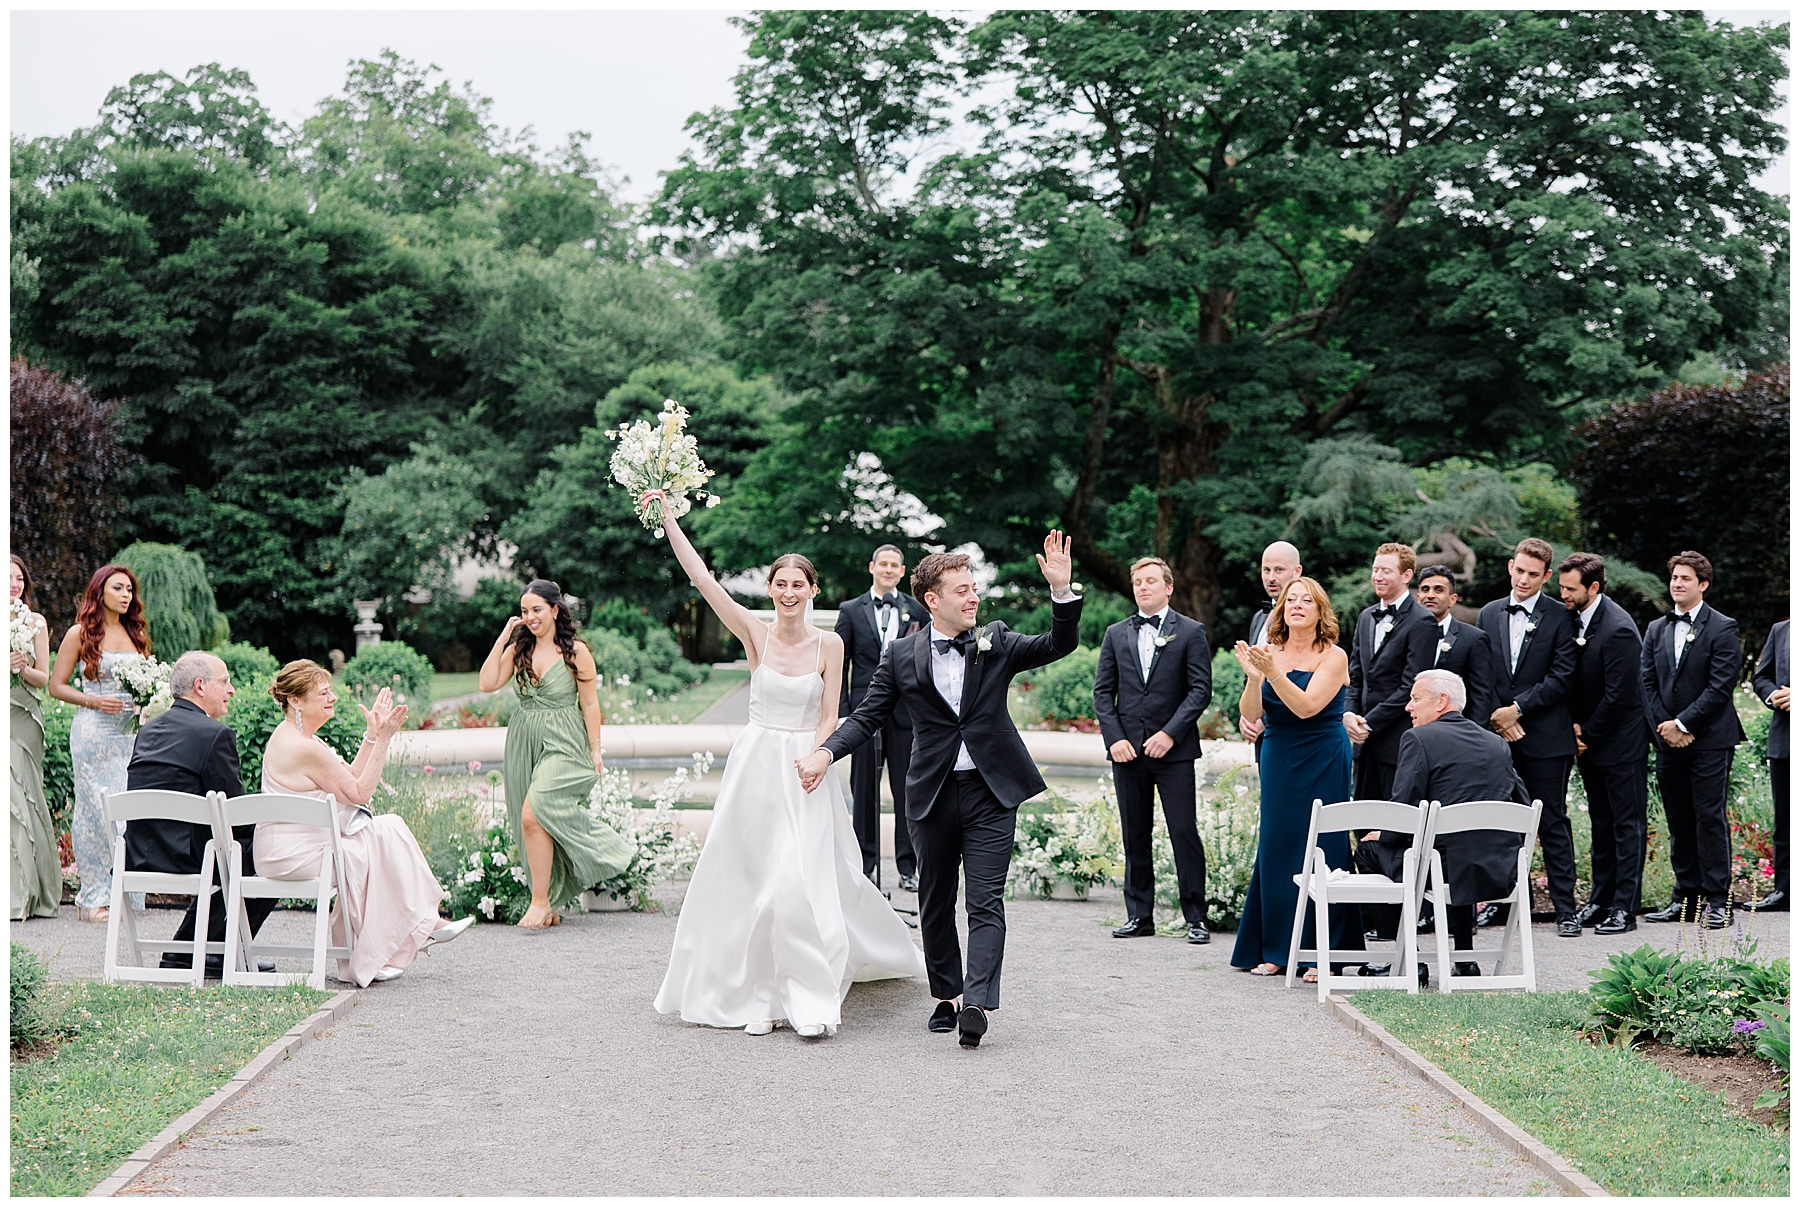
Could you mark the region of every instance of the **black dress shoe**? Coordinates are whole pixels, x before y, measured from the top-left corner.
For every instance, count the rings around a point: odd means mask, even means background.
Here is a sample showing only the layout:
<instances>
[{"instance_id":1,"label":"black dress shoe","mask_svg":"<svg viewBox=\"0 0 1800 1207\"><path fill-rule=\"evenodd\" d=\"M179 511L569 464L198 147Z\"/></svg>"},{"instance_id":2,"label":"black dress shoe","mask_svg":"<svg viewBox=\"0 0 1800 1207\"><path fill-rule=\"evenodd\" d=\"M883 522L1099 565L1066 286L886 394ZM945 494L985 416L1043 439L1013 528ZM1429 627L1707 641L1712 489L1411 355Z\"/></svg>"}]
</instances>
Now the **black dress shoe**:
<instances>
[{"instance_id":1,"label":"black dress shoe","mask_svg":"<svg viewBox=\"0 0 1800 1207\"><path fill-rule=\"evenodd\" d=\"M1476 927L1485 928L1490 927L1503 923L1502 906L1498 904L1490 903L1482 906L1475 916Z\"/></svg>"},{"instance_id":2,"label":"black dress shoe","mask_svg":"<svg viewBox=\"0 0 1800 1207\"><path fill-rule=\"evenodd\" d=\"M1194 944L1210 944L1210 933L1204 923L1198 923L1189 925L1187 933L1187 942Z\"/></svg>"},{"instance_id":3,"label":"black dress shoe","mask_svg":"<svg viewBox=\"0 0 1800 1207\"><path fill-rule=\"evenodd\" d=\"M1750 904L1749 908L1758 912L1788 912L1790 908L1786 892L1777 888L1761 899Z\"/></svg>"},{"instance_id":4,"label":"black dress shoe","mask_svg":"<svg viewBox=\"0 0 1800 1207\"><path fill-rule=\"evenodd\" d=\"M1556 924L1558 937L1581 937L1583 933L1583 928L1575 915L1559 917Z\"/></svg>"},{"instance_id":5,"label":"black dress shoe","mask_svg":"<svg viewBox=\"0 0 1800 1207\"><path fill-rule=\"evenodd\" d=\"M1614 909L1600 922L1593 927L1595 935L1611 935L1631 932L1637 929L1637 921L1622 909Z\"/></svg>"},{"instance_id":6,"label":"black dress shoe","mask_svg":"<svg viewBox=\"0 0 1800 1207\"><path fill-rule=\"evenodd\" d=\"M1690 913L1687 901L1677 899L1660 909L1644 915L1644 920L1648 922L1666 923L1683 921Z\"/></svg>"},{"instance_id":7,"label":"black dress shoe","mask_svg":"<svg viewBox=\"0 0 1800 1207\"><path fill-rule=\"evenodd\" d=\"M1704 912L1700 917L1700 922L1706 929L1717 930L1724 929L1729 923L1729 908L1723 904L1714 903L1708 905Z\"/></svg>"},{"instance_id":8,"label":"black dress shoe","mask_svg":"<svg viewBox=\"0 0 1800 1207\"><path fill-rule=\"evenodd\" d=\"M1471 961L1459 961L1453 964L1452 971L1453 977L1477 977L1482 975L1478 963Z\"/></svg>"},{"instance_id":9,"label":"black dress shoe","mask_svg":"<svg viewBox=\"0 0 1800 1207\"><path fill-rule=\"evenodd\" d=\"M1607 915L1607 911L1597 904L1590 902L1579 910L1575 916L1575 921L1584 928L1595 925L1597 920L1603 920Z\"/></svg>"},{"instance_id":10,"label":"black dress shoe","mask_svg":"<svg viewBox=\"0 0 1800 1207\"><path fill-rule=\"evenodd\" d=\"M1422 935L1433 934L1435 931L1435 920L1434 915L1420 918L1416 926L1416 933Z\"/></svg>"},{"instance_id":11,"label":"black dress shoe","mask_svg":"<svg viewBox=\"0 0 1800 1207\"><path fill-rule=\"evenodd\" d=\"M898 887L903 891L916 894L918 891L918 881L916 875L903 875L899 878Z\"/></svg>"},{"instance_id":12,"label":"black dress shoe","mask_svg":"<svg viewBox=\"0 0 1800 1207\"><path fill-rule=\"evenodd\" d=\"M1366 964L1359 969L1357 975L1364 977L1386 977L1392 974L1392 963ZM1428 966L1421 962L1417 967L1417 978L1420 985L1426 985L1429 979Z\"/></svg>"},{"instance_id":13,"label":"black dress shoe","mask_svg":"<svg viewBox=\"0 0 1800 1207\"><path fill-rule=\"evenodd\" d=\"M1117 938L1146 937L1153 937L1157 934L1153 920L1146 918L1129 920L1125 925L1115 929L1111 933L1112 937Z\"/></svg>"},{"instance_id":14,"label":"black dress shoe","mask_svg":"<svg viewBox=\"0 0 1800 1207\"><path fill-rule=\"evenodd\" d=\"M988 1027L986 1012L978 1006L966 1005L957 1016L957 1025L960 1047L972 1049L978 1047L980 1042Z\"/></svg>"},{"instance_id":15,"label":"black dress shoe","mask_svg":"<svg viewBox=\"0 0 1800 1207\"><path fill-rule=\"evenodd\" d=\"M948 1033L956 1029L957 1009L953 1001L940 1001L935 1008L927 1024L929 1031L935 1033Z\"/></svg>"}]
</instances>

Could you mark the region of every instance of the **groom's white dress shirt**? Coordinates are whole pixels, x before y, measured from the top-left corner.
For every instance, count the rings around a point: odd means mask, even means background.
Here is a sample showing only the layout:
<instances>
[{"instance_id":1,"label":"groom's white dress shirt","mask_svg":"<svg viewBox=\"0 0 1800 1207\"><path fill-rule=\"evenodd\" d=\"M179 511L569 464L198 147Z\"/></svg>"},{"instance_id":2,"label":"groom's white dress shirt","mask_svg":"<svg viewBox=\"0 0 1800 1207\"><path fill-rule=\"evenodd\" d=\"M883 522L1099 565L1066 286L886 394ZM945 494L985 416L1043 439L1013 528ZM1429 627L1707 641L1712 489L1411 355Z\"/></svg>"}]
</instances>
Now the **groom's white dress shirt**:
<instances>
[{"instance_id":1,"label":"groom's white dress shirt","mask_svg":"<svg viewBox=\"0 0 1800 1207\"><path fill-rule=\"evenodd\" d=\"M952 636L939 630L934 623L928 631L928 639L933 643L929 648L933 682L940 694L955 714L960 718L960 706L967 666L967 658L973 657L976 651L972 647L966 655L952 646L941 654L935 642L955 640ZM953 770L958 771L974 770L976 766L967 746L964 742L959 747ZM1071 592L1062 596L1052 595L1053 602L1070 602L1080 597ZM982 629L978 626L970 631L973 640L978 640Z\"/></svg>"},{"instance_id":2,"label":"groom's white dress shirt","mask_svg":"<svg viewBox=\"0 0 1800 1207\"><path fill-rule=\"evenodd\" d=\"M1163 609L1147 618L1155 621L1154 625L1145 624L1137 629L1138 656L1140 665L1141 677L1147 680L1148 675L1155 650L1155 641L1163 626L1169 607L1165 605ZM1139 615L1146 615L1140 610Z\"/></svg>"}]
</instances>

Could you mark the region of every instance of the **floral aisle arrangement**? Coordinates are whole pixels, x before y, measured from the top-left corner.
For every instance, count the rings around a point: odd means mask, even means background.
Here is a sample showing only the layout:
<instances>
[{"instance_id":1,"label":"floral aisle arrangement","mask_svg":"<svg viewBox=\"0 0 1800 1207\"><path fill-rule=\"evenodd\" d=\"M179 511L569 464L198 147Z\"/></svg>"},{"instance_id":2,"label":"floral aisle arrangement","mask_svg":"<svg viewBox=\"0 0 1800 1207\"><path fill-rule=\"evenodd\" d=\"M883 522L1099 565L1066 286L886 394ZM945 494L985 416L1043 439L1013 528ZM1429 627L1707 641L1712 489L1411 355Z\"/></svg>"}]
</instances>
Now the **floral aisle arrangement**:
<instances>
[{"instance_id":1,"label":"floral aisle arrangement","mask_svg":"<svg viewBox=\"0 0 1800 1207\"><path fill-rule=\"evenodd\" d=\"M32 653L36 634L44 627L43 618L36 616L21 600L10 600L10 649L12 653L28 655ZM14 682L19 679L16 671L13 675Z\"/></svg>"},{"instance_id":2,"label":"floral aisle arrangement","mask_svg":"<svg viewBox=\"0 0 1800 1207\"><path fill-rule=\"evenodd\" d=\"M515 924L531 904L528 877L503 823L495 823L488 828L483 836L472 846L459 837L452 840L459 853L459 873L447 890L453 917L474 913L485 920Z\"/></svg>"},{"instance_id":3,"label":"floral aisle arrangement","mask_svg":"<svg viewBox=\"0 0 1800 1207\"><path fill-rule=\"evenodd\" d=\"M139 658L122 660L116 667L114 673L119 682L131 693L136 710L131 726L133 730L169 709L174 701L170 687L171 667L152 656L147 655Z\"/></svg>"},{"instance_id":4,"label":"floral aisle arrangement","mask_svg":"<svg viewBox=\"0 0 1800 1207\"><path fill-rule=\"evenodd\" d=\"M1260 798L1257 790L1243 781L1255 779L1252 769L1238 766L1222 774L1206 797L1199 802L1197 824L1206 855L1207 918L1210 925L1225 930L1235 930L1241 917L1257 855L1260 821ZM1171 908L1178 908L1177 887L1172 847L1159 809L1152 837L1158 898Z\"/></svg>"},{"instance_id":5,"label":"floral aisle arrangement","mask_svg":"<svg viewBox=\"0 0 1800 1207\"><path fill-rule=\"evenodd\" d=\"M685 432L689 411L675 400L667 399L654 427L644 419L608 431L606 435L617 443L609 464L614 480L629 491L635 501L647 490L661 490L666 498L666 515L678 518L688 513L694 500L704 500L707 507L716 506L720 499L703 489L714 474L699 456L695 438ZM639 520L660 539L663 535L664 503L654 500L636 505Z\"/></svg>"},{"instance_id":6,"label":"floral aisle arrangement","mask_svg":"<svg viewBox=\"0 0 1800 1207\"><path fill-rule=\"evenodd\" d=\"M651 809L644 810L633 807L631 778L625 770L607 769L591 793L587 806L596 818L621 833L635 848L634 856L623 872L593 888L596 893L626 902L631 910L652 910L659 906L652 889L667 880L683 878L691 872L702 848L698 838L678 834L674 805L690 795L692 782L706 776L715 758L711 752L694 752L692 766L677 769L650 793Z\"/></svg>"},{"instance_id":7,"label":"floral aisle arrangement","mask_svg":"<svg viewBox=\"0 0 1800 1207\"><path fill-rule=\"evenodd\" d=\"M1116 878L1122 871L1122 841L1118 827L1117 811L1107 794L1072 809L1028 813L1021 810L1016 823L1012 862L1008 876L1008 894L1017 896L1023 893L1049 899L1060 880L1066 882L1082 897L1092 888Z\"/></svg>"}]
</instances>

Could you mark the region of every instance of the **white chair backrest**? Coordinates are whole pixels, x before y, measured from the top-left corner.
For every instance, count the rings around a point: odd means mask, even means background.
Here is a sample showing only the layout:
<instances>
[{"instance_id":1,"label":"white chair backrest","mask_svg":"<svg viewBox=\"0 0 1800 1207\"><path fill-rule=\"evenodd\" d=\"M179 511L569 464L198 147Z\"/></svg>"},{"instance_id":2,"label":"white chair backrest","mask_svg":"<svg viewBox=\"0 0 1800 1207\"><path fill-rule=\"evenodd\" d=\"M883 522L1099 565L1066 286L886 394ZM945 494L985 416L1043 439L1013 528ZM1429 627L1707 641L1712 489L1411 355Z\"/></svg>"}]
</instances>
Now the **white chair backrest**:
<instances>
[{"instance_id":1,"label":"white chair backrest","mask_svg":"<svg viewBox=\"0 0 1800 1207\"><path fill-rule=\"evenodd\" d=\"M1478 830L1492 830L1526 834L1535 834L1542 802L1527 806L1510 801L1475 801L1444 805L1436 812L1435 837Z\"/></svg>"},{"instance_id":2,"label":"white chair backrest","mask_svg":"<svg viewBox=\"0 0 1800 1207\"><path fill-rule=\"evenodd\" d=\"M1356 800L1325 805L1317 808L1315 842L1318 835L1352 830L1361 831L1374 829L1416 835L1424 810L1421 806L1389 801Z\"/></svg>"},{"instance_id":3,"label":"white chair backrest","mask_svg":"<svg viewBox=\"0 0 1800 1207\"><path fill-rule=\"evenodd\" d=\"M221 816L227 829L258 823L283 823L318 826L332 828L335 834L336 808L334 797L321 798L289 794L259 793L224 799L221 805Z\"/></svg>"},{"instance_id":4,"label":"white chair backrest","mask_svg":"<svg viewBox=\"0 0 1800 1207\"><path fill-rule=\"evenodd\" d=\"M127 822L137 820L170 820L187 822L211 827L213 821L211 804L206 796L161 789L142 789L118 792L103 790L103 808L105 819L110 822Z\"/></svg>"}]
</instances>

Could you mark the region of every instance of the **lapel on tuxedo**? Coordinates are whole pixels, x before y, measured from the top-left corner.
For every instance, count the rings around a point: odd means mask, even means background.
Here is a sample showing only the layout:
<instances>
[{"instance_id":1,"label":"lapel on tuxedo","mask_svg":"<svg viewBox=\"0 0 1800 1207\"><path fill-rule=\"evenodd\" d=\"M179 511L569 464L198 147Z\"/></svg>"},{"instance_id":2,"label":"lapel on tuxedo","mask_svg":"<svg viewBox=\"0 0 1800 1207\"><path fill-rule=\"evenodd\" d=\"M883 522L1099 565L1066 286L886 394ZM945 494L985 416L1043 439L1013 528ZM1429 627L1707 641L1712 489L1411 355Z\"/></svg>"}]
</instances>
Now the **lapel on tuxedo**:
<instances>
[{"instance_id":1,"label":"lapel on tuxedo","mask_svg":"<svg viewBox=\"0 0 1800 1207\"><path fill-rule=\"evenodd\" d=\"M1148 669L1141 674L1142 682L1147 686L1160 663L1165 645L1162 639L1172 642L1175 633L1174 614L1171 607L1165 614L1158 630L1157 639L1153 641L1151 660ZM1141 666L1134 638L1132 653L1133 664Z\"/></svg>"},{"instance_id":2,"label":"lapel on tuxedo","mask_svg":"<svg viewBox=\"0 0 1800 1207\"><path fill-rule=\"evenodd\" d=\"M1510 676L1516 681L1517 676L1524 668L1528 652L1534 640L1536 632L1544 623L1543 612L1549 605L1547 598L1540 591L1538 601L1531 613L1526 616L1526 628L1521 641L1518 657ZM1510 647L1510 633L1507 643Z\"/></svg>"},{"instance_id":3,"label":"lapel on tuxedo","mask_svg":"<svg viewBox=\"0 0 1800 1207\"><path fill-rule=\"evenodd\" d=\"M915 672L919 679L922 687L946 715L954 719L954 711L948 702L937 689L931 666L931 633L927 629L914 640L914 656ZM968 681L965 674L965 686Z\"/></svg>"},{"instance_id":4,"label":"lapel on tuxedo","mask_svg":"<svg viewBox=\"0 0 1800 1207\"><path fill-rule=\"evenodd\" d=\"M1434 648L1434 655L1433 668L1440 666L1444 658L1453 651L1461 637L1458 631L1459 622L1453 618L1447 633L1440 629ZM1446 641L1450 643L1450 649L1443 648Z\"/></svg>"},{"instance_id":5,"label":"lapel on tuxedo","mask_svg":"<svg viewBox=\"0 0 1800 1207\"><path fill-rule=\"evenodd\" d=\"M979 688L979 681L987 656L979 648L980 639L987 630L986 626L973 629L975 641L965 657L965 672L962 696L959 712L960 717L967 717Z\"/></svg>"}]
</instances>

